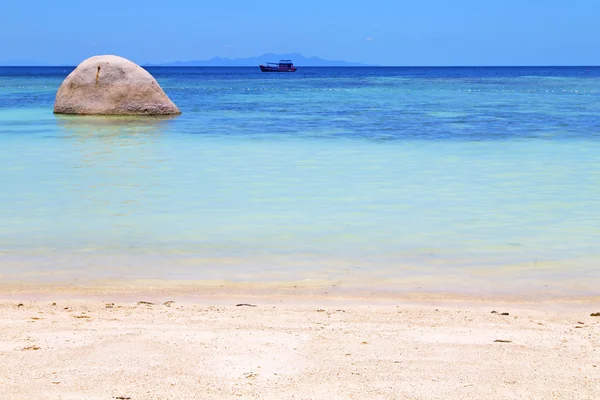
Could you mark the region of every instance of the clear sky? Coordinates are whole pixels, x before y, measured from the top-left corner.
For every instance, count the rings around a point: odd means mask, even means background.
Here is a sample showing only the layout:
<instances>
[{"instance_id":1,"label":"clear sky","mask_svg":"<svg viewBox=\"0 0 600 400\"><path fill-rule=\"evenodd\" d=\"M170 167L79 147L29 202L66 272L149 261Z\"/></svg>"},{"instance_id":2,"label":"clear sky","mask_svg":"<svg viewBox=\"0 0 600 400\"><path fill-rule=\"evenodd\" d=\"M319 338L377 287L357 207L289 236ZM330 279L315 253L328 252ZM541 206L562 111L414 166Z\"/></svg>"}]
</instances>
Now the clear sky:
<instances>
[{"instance_id":1,"label":"clear sky","mask_svg":"<svg viewBox=\"0 0 600 400\"><path fill-rule=\"evenodd\" d=\"M160 0L27 0L7 1L0 6L0 64L17 61L37 61L50 64L74 65L94 54L118 54L139 63L156 63L180 60L207 59L217 56L234 58L256 56L269 52L277 53L294 52L309 56L382 65L600 65L600 0L292 0Z\"/></svg>"}]
</instances>

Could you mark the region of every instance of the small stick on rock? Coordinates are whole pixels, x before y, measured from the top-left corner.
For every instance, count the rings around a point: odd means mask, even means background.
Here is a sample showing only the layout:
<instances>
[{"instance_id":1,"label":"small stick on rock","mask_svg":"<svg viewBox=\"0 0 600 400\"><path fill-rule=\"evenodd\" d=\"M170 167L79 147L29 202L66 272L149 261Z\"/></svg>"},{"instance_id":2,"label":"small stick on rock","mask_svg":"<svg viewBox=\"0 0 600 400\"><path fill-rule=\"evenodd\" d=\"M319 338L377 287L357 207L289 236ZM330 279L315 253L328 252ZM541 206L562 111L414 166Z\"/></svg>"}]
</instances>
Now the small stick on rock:
<instances>
[{"instance_id":1,"label":"small stick on rock","mask_svg":"<svg viewBox=\"0 0 600 400\"><path fill-rule=\"evenodd\" d=\"M498 339L493 342L502 343L509 343L513 342L510 340L506 340Z\"/></svg>"},{"instance_id":2,"label":"small stick on rock","mask_svg":"<svg viewBox=\"0 0 600 400\"><path fill-rule=\"evenodd\" d=\"M257 307L256 305L245 303L241 303L236 305L238 307L244 306L251 307Z\"/></svg>"}]
</instances>

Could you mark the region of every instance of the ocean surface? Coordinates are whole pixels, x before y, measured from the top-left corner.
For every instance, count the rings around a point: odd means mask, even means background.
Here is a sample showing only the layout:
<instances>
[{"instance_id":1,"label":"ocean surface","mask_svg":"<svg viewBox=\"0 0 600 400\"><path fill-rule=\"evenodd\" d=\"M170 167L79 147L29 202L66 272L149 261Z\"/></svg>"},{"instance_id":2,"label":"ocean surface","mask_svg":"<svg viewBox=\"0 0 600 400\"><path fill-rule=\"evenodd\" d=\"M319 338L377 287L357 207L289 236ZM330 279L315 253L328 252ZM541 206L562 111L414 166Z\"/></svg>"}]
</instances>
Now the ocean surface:
<instances>
[{"instance_id":1,"label":"ocean surface","mask_svg":"<svg viewBox=\"0 0 600 400\"><path fill-rule=\"evenodd\" d=\"M56 90L73 67L24 68L0 67L0 281L5 282L50 282L76 284L146 280L239 282L254 284L329 285L336 288L400 292L437 291L523 293L600 294L600 67L460 68L301 68L294 74L265 74L257 68L148 68L184 114L174 118L56 116L52 111Z\"/></svg>"}]
</instances>

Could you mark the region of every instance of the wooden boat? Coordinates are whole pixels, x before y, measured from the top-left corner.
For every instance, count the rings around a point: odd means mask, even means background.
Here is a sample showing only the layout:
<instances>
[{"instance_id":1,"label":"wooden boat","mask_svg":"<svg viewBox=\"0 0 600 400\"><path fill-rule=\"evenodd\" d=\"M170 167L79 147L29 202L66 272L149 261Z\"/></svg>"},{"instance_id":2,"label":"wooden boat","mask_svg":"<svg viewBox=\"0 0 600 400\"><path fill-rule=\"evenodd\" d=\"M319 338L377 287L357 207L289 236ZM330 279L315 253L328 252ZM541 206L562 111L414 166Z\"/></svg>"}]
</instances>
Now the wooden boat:
<instances>
[{"instance_id":1,"label":"wooden boat","mask_svg":"<svg viewBox=\"0 0 600 400\"><path fill-rule=\"evenodd\" d=\"M298 69L294 67L294 66L291 60L280 60L279 63L275 63L267 62L266 65L259 65L262 72L294 72Z\"/></svg>"}]
</instances>

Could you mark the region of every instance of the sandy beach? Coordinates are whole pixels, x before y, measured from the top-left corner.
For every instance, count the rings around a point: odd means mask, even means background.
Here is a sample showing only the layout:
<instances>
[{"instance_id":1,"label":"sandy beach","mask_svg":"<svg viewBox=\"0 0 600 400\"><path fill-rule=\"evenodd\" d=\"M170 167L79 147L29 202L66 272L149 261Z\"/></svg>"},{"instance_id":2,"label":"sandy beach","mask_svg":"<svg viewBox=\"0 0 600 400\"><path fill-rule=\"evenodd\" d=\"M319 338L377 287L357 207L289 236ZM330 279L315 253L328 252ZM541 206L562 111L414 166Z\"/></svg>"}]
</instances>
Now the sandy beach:
<instances>
[{"instance_id":1,"label":"sandy beach","mask_svg":"<svg viewBox=\"0 0 600 400\"><path fill-rule=\"evenodd\" d=\"M169 293L85 293L81 291L33 293L4 291L0 301L0 399L211 399L250 398L275 399L600 399L600 318L590 315L600 311L597 299L561 299L534 303L505 298L485 299L436 296L393 298L329 298L323 295L301 296L196 295Z\"/></svg>"}]
</instances>

